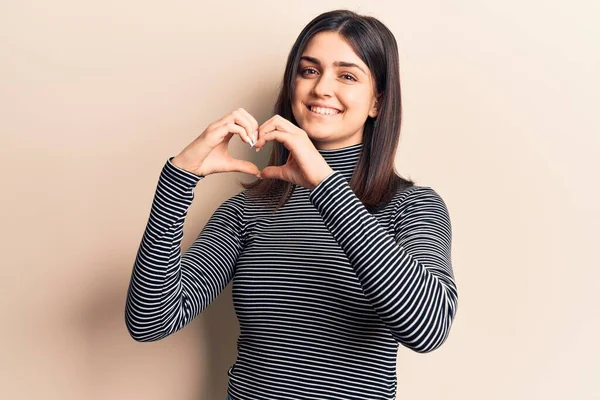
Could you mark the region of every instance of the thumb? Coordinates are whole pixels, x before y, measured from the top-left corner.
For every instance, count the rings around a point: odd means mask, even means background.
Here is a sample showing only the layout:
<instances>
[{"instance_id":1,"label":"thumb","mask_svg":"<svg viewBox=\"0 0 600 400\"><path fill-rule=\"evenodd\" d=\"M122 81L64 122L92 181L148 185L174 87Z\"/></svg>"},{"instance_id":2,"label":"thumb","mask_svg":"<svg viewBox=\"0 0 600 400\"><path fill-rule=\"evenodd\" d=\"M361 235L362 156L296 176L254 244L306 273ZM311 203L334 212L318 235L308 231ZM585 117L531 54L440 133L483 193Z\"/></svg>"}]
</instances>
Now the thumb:
<instances>
[{"instance_id":1,"label":"thumb","mask_svg":"<svg viewBox=\"0 0 600 400\"><path fill-rule=\"evenodd\" d=\"M283 179L282 174L282 169L281 167L273 166L269 166L265 168L259 173L261 174L261 178L266 179L264 178L273 179L278 179L282 180Z\"/></svg>"},{"instance_id":2,"label":"thumb","mask_svg":"<svg viewBox=\"0 0 600 400\"><path fill-rule=\"evenodd\" d=\"M250 174L253 175L258 176L260 175L260 171L256 165L250 162L243 160L234 160L232 163L232 167L237 171Z\"/></svg>"}]
</instances>

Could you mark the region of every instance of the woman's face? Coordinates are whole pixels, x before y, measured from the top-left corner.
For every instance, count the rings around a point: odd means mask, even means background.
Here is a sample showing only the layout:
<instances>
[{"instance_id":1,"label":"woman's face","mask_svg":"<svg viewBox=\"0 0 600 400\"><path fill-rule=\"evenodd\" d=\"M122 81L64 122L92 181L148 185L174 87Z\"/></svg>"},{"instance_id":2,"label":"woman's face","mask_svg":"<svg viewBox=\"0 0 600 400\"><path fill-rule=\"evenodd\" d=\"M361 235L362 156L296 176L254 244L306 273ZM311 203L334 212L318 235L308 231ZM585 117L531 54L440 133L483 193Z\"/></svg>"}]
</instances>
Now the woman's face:
<instances>
[{"instance_id":1,"label":"woman's face","mask_svg":"<svg viewBox=\"0 0 600 400\"><path fill-rule=\"evenodd\" d=\"M342 36L334 32L321 32L311 39L304 50L295 79L296 89L293 95L292 110L298 125L305 131L318 149L334 149L348 146L362 142L364 124L368 116L375 117L378 113L373 78L370 71L364 63L355 53ZM327 108L312 108L316 105L321 105ZM345 65L344 63L356 64L356 66Z\"/></svg>"}]
</instances>

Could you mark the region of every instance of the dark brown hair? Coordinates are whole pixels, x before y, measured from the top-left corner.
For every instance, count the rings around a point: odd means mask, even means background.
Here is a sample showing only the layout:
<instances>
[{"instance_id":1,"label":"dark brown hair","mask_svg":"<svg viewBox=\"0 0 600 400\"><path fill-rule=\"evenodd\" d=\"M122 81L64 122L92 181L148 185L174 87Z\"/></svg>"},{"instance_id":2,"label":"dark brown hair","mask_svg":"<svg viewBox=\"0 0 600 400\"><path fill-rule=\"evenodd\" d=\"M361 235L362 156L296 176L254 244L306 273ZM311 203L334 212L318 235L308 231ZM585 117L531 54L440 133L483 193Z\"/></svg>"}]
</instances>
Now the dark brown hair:
<instances>
[{"instance_id":1,"label":"dark brown hair","mask_svg":"<svg viewBox=\"0 0 600 400\"><path fill-rule=\"evenodd\" d=\"M401 98L398 49L396 41L390 30L377 19L369 16L363 16L349 10L334 10L318 15L301 32L289 53L283 79L274 112L298 126L292 111L292 98L295 87L295 80L301 55L311 38L321 32L335 32L343 36L358 56L368 67L373 75L378 95L379 112L376 118L367 117L364 127L361 154L349 184L356 195L371 213L388 204L397 191L414 185L413 181L403 178L396 173L394 166L395 154L399 143L401 122ZM238 182L246 189L249 196L270 199L270 204L275 204L279 200L274 212L284 205L292 194L296 185L279 179L259 179L251 183ZM273 144L268 166L283 166L287 161L290 152L282 143L272 140Z\"/></svg>"}]
</instances>

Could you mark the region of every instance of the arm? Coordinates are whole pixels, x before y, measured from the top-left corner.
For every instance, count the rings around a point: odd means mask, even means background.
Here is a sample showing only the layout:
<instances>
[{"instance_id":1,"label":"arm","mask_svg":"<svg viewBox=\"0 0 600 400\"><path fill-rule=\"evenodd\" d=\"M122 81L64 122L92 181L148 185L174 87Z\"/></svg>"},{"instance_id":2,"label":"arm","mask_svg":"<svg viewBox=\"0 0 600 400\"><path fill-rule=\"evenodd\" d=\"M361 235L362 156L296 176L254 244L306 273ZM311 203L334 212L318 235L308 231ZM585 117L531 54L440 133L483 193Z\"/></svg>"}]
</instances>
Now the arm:
<instances>
[{"instance_id":1,"label":"arm","mask_svg":"<svg viewBox=\"0 0 600 400\"><path fill-rule=\"evenodd\" d=\"M393 217L395 229L394 235L389 234L367 210L340 172L336 172L326 178L312 190L309 198L321 214L328 228L349 259L357 275L365 295L383 322L390 330L397 342L417 352L423 353L435 350L447 339L457 307L458 295L451 264L451 227L448 211L442 199L433 189L426 187L409 188Z\"/></svg>"},{"instance_id":2,"label":"arm","mask_svg":"<svg viewBox=\"0 0 600 400\"><path fill-rule=\"evenodd\" d=\"M233 277L235 264L242 248L241 241L243 221L244 195L239 194L228 199L217 208L195 241L185 253L181 256L181 244L184 220L194 197L193 190L202 177L176 167L169 158L161 172L151 209L149 219L137 253L127 294L125 313L125 322L131 336L138 341L153 341L161 339L181 329L192 320L213 301Z\"/></svg>"}]
</instances>

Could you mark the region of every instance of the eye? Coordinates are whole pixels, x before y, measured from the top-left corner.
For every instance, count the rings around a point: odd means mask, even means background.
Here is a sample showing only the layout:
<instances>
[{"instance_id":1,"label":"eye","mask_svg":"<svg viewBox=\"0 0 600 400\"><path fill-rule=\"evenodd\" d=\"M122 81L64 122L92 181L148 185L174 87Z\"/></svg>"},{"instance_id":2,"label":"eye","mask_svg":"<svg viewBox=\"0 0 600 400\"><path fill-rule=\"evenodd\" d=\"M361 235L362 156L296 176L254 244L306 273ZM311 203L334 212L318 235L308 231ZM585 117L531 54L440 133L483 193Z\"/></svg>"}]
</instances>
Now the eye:
<instances>
[{"instance_id":1,"label":"eye","mask_svg":"<svg viewBox=\"0 0 600 400\"><path fill-rule=\"evenodd\" d=\"M316 72L317 71L311 68L303 68L305 69L301 70L301 74L304 75L306 74L304 73L308 71L312 71Z\"/></svg>"},{"instance_id":2,"label":"eye","mask_svg":"<svg viewBox=\"0 0 600 400\"><path fill-rule=\"evenodd\" d=\"M306 75L306 72L310 71L315 72L319 72L314 69L309 67L301 70L301 75ZM358 80L350 74L346 73L345 73L340 76L347 77L349 77L349 79L345 79L345 80L356 81Z\"/></svg>"}]
</instances>

